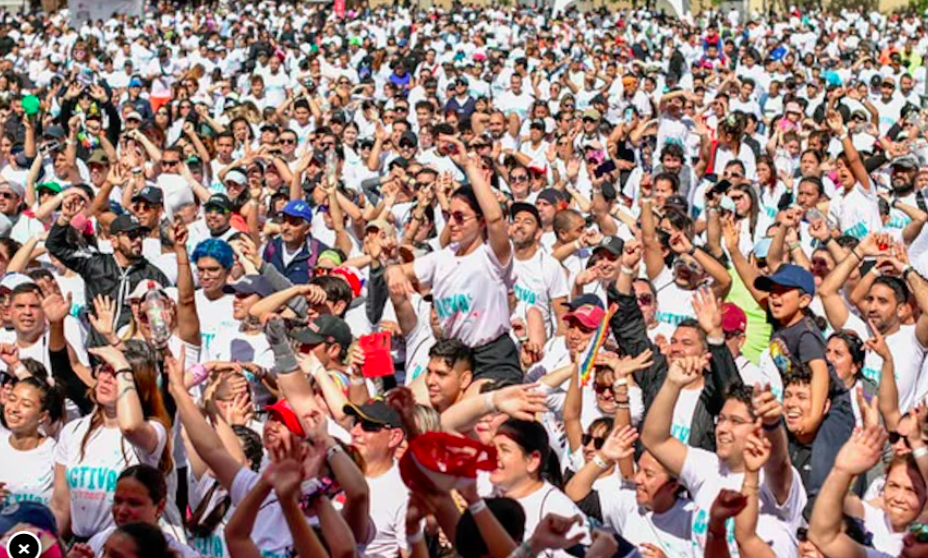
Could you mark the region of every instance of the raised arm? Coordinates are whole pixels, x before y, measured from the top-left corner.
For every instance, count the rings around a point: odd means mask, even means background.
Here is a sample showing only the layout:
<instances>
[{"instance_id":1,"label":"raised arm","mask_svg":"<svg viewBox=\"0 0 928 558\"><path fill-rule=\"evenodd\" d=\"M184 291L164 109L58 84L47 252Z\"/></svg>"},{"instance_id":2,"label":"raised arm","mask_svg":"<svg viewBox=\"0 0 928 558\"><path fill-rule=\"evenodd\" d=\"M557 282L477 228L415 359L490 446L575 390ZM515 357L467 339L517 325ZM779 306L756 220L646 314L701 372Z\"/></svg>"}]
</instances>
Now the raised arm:
<instances>
[{"instance_id":1,"label":"raised arm","mask_svg":"<svg viewBox=\"0 0 928 558\"><path fill-rule=\"evenodd\" d=\"M193 346L201 346L200 324L195 303L195 287L187 249L188 233L186 226L181 219L176 218L173 227L178 272L177 277L178 300L177 304L178 334L181 340Z\"/></svg>"}]
</instances>

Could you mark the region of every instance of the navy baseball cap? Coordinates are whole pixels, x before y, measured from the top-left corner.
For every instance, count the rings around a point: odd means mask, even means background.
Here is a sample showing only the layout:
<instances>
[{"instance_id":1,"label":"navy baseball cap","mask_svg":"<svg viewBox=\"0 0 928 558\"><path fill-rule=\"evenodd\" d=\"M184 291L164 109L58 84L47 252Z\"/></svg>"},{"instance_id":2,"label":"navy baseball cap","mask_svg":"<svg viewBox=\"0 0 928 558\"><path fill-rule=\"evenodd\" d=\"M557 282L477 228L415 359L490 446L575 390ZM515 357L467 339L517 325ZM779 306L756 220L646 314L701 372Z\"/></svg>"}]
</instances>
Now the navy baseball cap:
<instances>
[{"instance_id":1,"label":"navy baseball cap","mask_svg":"<svg viewBox=\"0 0 928 558\"><path fill-rule=\"evenodd\" d=\"M7 505L0 510L0 535L4 534L17 525L23 523L33 526L56 535L58 531L55 517L49 508L41 503L29 501L24 501Z\"/></svg>"},{"instance_id":2,"label":"navy baseball cap","mask_svg":"<svg viewBox=\"0 0 928 558\"><path fill-rule=\"evenodd\" d=\"M773 275L757 277L754 282L754 287L760 291L769 292L776 286L801 289L805 294L815 295L815 285L813 276L810 272L799 266L792 264L782 264Z\"/></svg>"},{"instance_id":3,"label":"navy baseball cap","mask_svg":"<svg viewBox=\"0 0 928 558\"><path fill-rule=\"evenodd\" d=\"M312 211L308 204L303 200L299 199L297 200L292 200L286 204L282 211L284 215L301 218L308 222L312 222Z\"/></svg>"},{"instance_id":4,"label":"navy baseball cap","mask_svg":"<svg viewBox=\"0 0 928 558\"><path fill-rule=\"evenodd\" d=\"M591 293L587 293L575 298L571 301L561 303L571 311L573 311L585 305L589 305L596 306L602 309L605 309L605 305L600 297Z\"/></svg>"},{"instance_id":5,"label":"navy baseball cap","mask_svg":"<svg viewBox=\"0 0 928 558\"><path fill-rule=\"evenodd\" d=\"M222 291L228 294L259 294L262 298L268 296L274 292L274 289L265 277L258 275L245 275L238 282L226 285Z\"/></svg>"}]
</instances>

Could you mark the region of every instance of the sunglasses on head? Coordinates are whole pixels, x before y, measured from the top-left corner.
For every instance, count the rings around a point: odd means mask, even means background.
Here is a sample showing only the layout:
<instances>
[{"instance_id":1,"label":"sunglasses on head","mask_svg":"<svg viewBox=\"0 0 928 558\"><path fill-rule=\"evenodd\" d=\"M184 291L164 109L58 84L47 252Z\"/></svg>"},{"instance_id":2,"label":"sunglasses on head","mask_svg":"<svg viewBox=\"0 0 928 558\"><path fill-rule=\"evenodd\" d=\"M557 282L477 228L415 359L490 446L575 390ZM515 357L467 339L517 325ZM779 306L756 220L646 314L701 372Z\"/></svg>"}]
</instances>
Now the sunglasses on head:
<instances>
[{"instance_id":1,"label":"sunglasses on head","mask_svg":"<svg viewBox=\"0 0 928 558\"><path fill-rule=\"evenodd\" d=\"M595 437L589 434L582 434L582 445L585 446L589 445L592 440L594 448L598 450L602 448L606 440L604 437Z\"/></svg>"}]
</instances>

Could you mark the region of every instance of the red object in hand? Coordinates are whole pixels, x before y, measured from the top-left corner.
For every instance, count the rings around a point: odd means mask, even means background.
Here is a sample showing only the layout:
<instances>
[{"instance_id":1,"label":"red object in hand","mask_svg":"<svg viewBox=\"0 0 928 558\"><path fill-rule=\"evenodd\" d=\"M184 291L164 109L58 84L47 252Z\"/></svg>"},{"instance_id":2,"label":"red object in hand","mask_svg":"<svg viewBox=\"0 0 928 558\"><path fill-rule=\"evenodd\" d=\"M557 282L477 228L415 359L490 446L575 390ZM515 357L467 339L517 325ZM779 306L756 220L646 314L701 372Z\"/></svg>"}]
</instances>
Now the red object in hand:
<instances>
[{"instance_id":1,"label":"red object in hand","mask_svg":"<svg viewBox=\"0 0 928 558\"><path fill-rule=\"evenodd\" d=\"M436 489L446 491L463 486L474 480L479 470L488 471L493 470L497 464L497 457L495 448L462 436L441 432L426 432L410 441L406 452L400 462L400 472L405 484L413 490L431 491Z\"/></svg>"},{"instance_id":2,"label":"red object in hand","mask_svg":"<svg viewBox=\"0 0 928 558\"><path fill-rule=\"evenodd\" d=\"M389 332L380 332L360 337L358 341L365 358L362 368L362 375L367 378L373 378L393 375L395 370L393 360L390 353L392 336Z\"/></svg>"}]
</instances>

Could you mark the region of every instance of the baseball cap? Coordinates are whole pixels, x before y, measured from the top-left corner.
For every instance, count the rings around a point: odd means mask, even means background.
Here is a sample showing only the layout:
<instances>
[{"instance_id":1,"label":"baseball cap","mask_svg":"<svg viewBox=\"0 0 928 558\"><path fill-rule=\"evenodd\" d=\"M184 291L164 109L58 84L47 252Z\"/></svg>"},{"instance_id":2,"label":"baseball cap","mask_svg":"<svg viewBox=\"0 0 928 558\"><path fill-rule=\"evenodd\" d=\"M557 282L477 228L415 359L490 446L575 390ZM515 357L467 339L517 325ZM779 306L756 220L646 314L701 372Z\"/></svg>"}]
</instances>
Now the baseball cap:
<instances>
[{"instance_id":1,"label":"baseball cap","mask_svg":"<svg viewBox=\"0 0 928 558\"><path fill-rule=\"evenodd\" d=\"M599 306L588 304L583 304L564 316L564 321L575 320L588 329L598 328L605 316L605 310Z\"/></svg>"},{"instance_id":2,"label":"baseball cap","mask_svg":"<svg viewBox=\"0 0 928 558\"><path fill-rule=\"evenodd\" d=\"M747 321L746 315L740 307L733 303L729 302L724 302L721 307L722 313L722 329L724 333L745 332Z\"/></svg>"},{"instance_id":3,"label":"baseball cap","mask_svg":"<svg viewBox=\"0 0 928 558\"><path fill-rule=\"evenodd\" d=\"M369 400L361 405L356 405L349 403L344 406L343 412L347 415L359 418L365 421L387 426L391 428L403 428L402 422L399 414L382 398L377 397Z\"/></svg>"},{"instance_id":4,"label":"baseball cap","mask_svg":"<svg viewBox=\"0 0 928 558\"><path fill-rule=\"evenodd\" d=\"M133 120L141 121L144 120L140 113L136 111L131 111L133 112L128 113L125 118L126 121Z\"/></svg>"},{"instance_id":5,"label":"baseball cap","mask_svg":"<svg viewBox=\"0 0 928 558\"><path fill-rule=\"evenodd\" d=\"M86 162L87 165L105 165L109 163L109 160L104 150L102 149L95 149L88 158Z\"/></svg>"},{"instance_id":6,"label":"baseball cap","mask_svg":"<svg viewBox=\"0 0 928 558\"><path fill-rule=\"evenodd\" d=\"M263 298L272 294L275 290L271 285L266 278L260 275L245 275L238 282L225 285L222 291L228 294L258 294Z\"/></svg>"},{"instance_id":7,"label":"baseball cap","mask_svg":"<svg viewBox=\"0 0 928 558\"><path fill-rule=\"evenodd\" d=\"M541 219L540 214L535 205L523 202L514 202L510 209L510 216L513 220L517 214L524 212L530 213L540 227L541 225Z\"/></svg>"},{"instance_id":8,"label":"baseball cap","mask_svg":"<svg viewBox=\"0 0 928 558\"><path fill-rule=\"evenodd\" d=\"M799 266L792 264L782 264L773 275L757 277L754 282L754 287L760 291L769 292L776 286L801 289L805 294L814 295L815 291L815 286L814 279L811 273Z\"/></svg>"},{"instance_id":9,"label":"baseball cap","mask_svg":"<svg viewBox=\"0 0 928 558\"><path fill-rule=\"evenodd\" d=\"M350 328L344 320L336 316L328 314L319 315L319 316L302 329L296 330L291 333L291 337L302 343L313 345L329 342L337 343L345 349L352 343L353 339Z\"/></svg>"},{"instance_id":10,"label":"baseball cap","mask_svg":"<svg viewBox=\"0 0 928 558\"><path fill-rule=\"evenodd\" d=\"M361 295L363 284L359 270L355 267L342 265L331 270L329 274L333 276L337 276L343 278L349 285L355 298Z\"/></svg>"},{"instance_id":11,"label":"baseball cap","mask_svg":"<svg viewBox=\"0 0 928 558\"><path fill-rule=\"evenodd\" d=\"M217 207L225 211L232 211L233 205L229 197L226 194L218 193L212 195L204 205L204 209L207 209L211 207Z\"/></svg>"},{"instance_id":12,"label":"baseball cap","mask_svg":"<svg viewBox=\"0 0 928 558\"><path fill-rule=\"evenodd\" d=\"M23 186L19 183L14 181L0 181L0 191L8 191L13 193L17 195L18 197L23 198L25 193Z\"/></svg>"},{"instance_id":13,"label":"baseball cap","mask_svg":"<svg viewBox=\"0 0 928 558\"><path fill-rule=\"evenodd\" d=\"M587 293L575 298L571 301L561 303L572 311L585 305L590 305L599 307L604 309L604 305L602 299L596 295L591 293Z\"/></svg>"},{"instance_id":14,"label":"baseball cap","mask_svg":"<svg viewBox=\"0 0 928 558\"><path fill-rule=\"evenodd\" d=\"M20 285L29 284L34 284L34 281L29 276L22 273L14 272L10 272L3 275L0 279L0 292L11 291Z\"/></svg>"},{"instance_id":15,"label":"baseball cap","mask_svg":"<svg viewBox=\"0 0 928 558\"><path fill-rule=\"evenodd\" d=\"M802 114L802 110L801 105L797 102L793 101L787 103L785 109L785 113L795 113Z\"/></svg>"},{"instance_id":16,"label":"baseball cap","mask_svg":"<svg viewBox=\"0 0 928 558\"><path fill-rule=\"evenodd\" d=\"M389 236L395 236L395 230L394 226L384 219L376 219L367 223L365 230L368 231L373 229L385 232Z\"/></svg>"},{"instance_id":17,"label":"baseball cap","mask_svg":"<svg viewBox=\"0 0 928 558\"><path fill-rule=\"evenodd\" d=\"M292 200L286 204L282 211L283 214L289 216L303 219L308 222L312 222L312 212L308 204L304 200L299 199L295 200Z\"/></svg>"},{"instance_id":18,"label":"baseball cap","mask_svg":"<svg viewBox=\"0 0 928 558\"><path fill-rule=\"evenodd\" d=\"M898 167L898 168L910 170L916 170L919 168L918 159L913 155L904 155L893 160L890 165L892 169Z\"/></svg>"},{"instance_id":19,"label":"baseball cap","mask_svg":"<svg viewBox=\"0 0 928 558\"><path fill-rule=\"evenodd\" d=\"M59 183L53 182L42 182L36 186L36 191L44 189L48 190L56 194L61 192L62 189Z\"/></svg>"},{"instance_id":20,"label":"baseball cap","mask_svg":"<svg viewBox=\"0 0 928 558\"><path fill-rule=\"evenodd\" d=\"M136 78L132 78L129 82L128 87L142 87L142 83L140 79Z\"/></svg>"},{"instance_id":21,"label":"baseball cap","mask_svg":"<svg viewBox=\"0 0 928 558\"><path fill-rule=\"evenodd\" d=\"M582 119L592 119L597 121L601 120L601 113L597 109L589 108L582 113Z\"/></svg>"},{"instance_id":22,"label":"baseball cap","mask_svg":"<svg viewBox=\"0 0 928 558\"><path fill-rule=\"evenodd\" d=\"M226 173L224 180L226 182L230 182L241 185L247 184L247 177L245 173L238 169L233 169Z\"/></svg>"},{"instance_id":23,"label":"baseball cap","mask_svg":"<svg viewBox=\"0 0 928 558\"><path fill-rule=\"evenodd\" d=\"M616 256L620 256L624 250L624 241L620 238L616 236L605 236L602 240L593 250L594 255L599 250L605 250Z\"/></svg>"},{"instance_id":24,"label":"baseball cap","mask_svg":"<svg viewBox=\"0 0 928 558\"><path fill-rule=\"evenodd\" d=\"M125 233L140 230L149 231L149 227L144 227L135 216L126 213L114 219L112 223L110 223L110 234Z\"/></svg>"},{"instance_id":25,"label":"baseball cap","mask_svg":"<svg viewBox=\"0 0 928 558\"><path fill-rule=\"evenodd\" d=\"M305 432L296 413L290 405L285 399L280 399L272 405L265 406L265 410L275 418L279 419L286 427L290 432L302 438L305 438Z\"/></svg>"},{"instance_id":26,"label":"baseball cap","mask_svg":"<svg viewBox=\"0 0 928 558\"><path fill-rule=\"evenodd\" d=\"M52 125L44 129L43 136L49 138L61 139L67 136L63 127L59 125Z\"/></svg>"},{"instance_id":27,"label":"baseball cap","mask_svg":"<svg viewBox=\"0 0 928 558\"><path fill-rule=\"evenodd\" d=\"M547 188L540 191L537 196L536 200L542 200L552 205L556 206L563 202L566 202L565 198L562 192L552 188Z\"/></svg>"},{"instance_id":28,"label":"baseball cap","mask_svg":"<svg viewBox=\"0 0 928 558\"><path fill-rule=\"evenodd\" d=\"M410 143L412 147L418 147L418 140L416 135L411 131L407 130L401 134L398 143L401 146L406 143Z\"/></svg>"},{"instance_id":29,"label":"baseball cap","mask_svg":"<svg viewBox=\"0 0 928 558\"><path fill-rule=\"evenodd\" d=\"M160 188L153 186L145 186L140 192L132 197L132 202L134 203L139 200L143 200L152 205L162 206L164 201L163 193Z\"/></svg>"},{"instance_id":30,"label":"baseball cap","mask_svg":"<svg viewBox=\"0 0 928 558\"><path fill-rule=\"evenodd\" d=\"M28 501L22 501L4 506L0 511L0 534L5 534L19 524L27 524L57 536L57 523L54 515L48 507L38 502Z\"/></svg>"}]
</instances>

